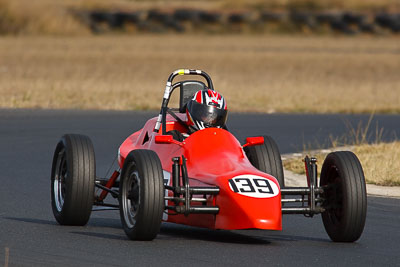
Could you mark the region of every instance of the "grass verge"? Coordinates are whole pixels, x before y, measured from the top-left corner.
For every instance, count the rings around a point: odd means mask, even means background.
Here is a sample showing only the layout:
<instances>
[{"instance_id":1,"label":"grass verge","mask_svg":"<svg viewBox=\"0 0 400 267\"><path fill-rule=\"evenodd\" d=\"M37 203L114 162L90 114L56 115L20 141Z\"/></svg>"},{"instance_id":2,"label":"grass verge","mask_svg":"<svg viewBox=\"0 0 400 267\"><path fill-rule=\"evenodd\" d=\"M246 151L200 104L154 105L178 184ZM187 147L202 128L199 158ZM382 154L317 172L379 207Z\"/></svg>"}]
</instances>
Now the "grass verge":
<instances>
[{"instance_id":1,"label":"grass verge","mask_svg":"<svg viewBox=\"0 0 400 267\"><path fill-rule=\"evenodd\" d=\"M369 144L364 144L353 146L351 150L357 155L362 165L367 183L386 186L400 186L400 163L398 160L400 157L400 142L398 141L389 143ZM304 164L302 161L302 157L294 157L296 158L291 158L284 161L284 167L289 170L299 174L305 174L304 169ZM317 153L314 155L318 160L318 173L320 173L322 165L328 153Z\"/></svg>"},{"instance_id":2,"label":"grass verge","mask_svg":"<svg viewBox=\"0 0 400 267\"><path fill-rule=\"evenodd\" d=\"M360 161L364 171L366 182L372 184L387 186L400 186L400 163L398 159L400 156L400 142L396 137L392 142L384 143L382 141L383 128L376 127L375 132L371 131L371 124L374 114L373 112L365 125L361 122L355 127L348 121L344 122L348 130L348 134L338 138L330 138L332 149L317 150L312 152L306 150L302 155L288 158L284 160L283 164L286 169L298 174L305 174L305 166L302 160L306 154L317 158L318 162L318 172L320 175L323 162L330 151L345 150L351 150L356 154ZM373 141L373 144L367 143ZM345 149L340 148L345 147Z\"/></svg>"}]
</instances>

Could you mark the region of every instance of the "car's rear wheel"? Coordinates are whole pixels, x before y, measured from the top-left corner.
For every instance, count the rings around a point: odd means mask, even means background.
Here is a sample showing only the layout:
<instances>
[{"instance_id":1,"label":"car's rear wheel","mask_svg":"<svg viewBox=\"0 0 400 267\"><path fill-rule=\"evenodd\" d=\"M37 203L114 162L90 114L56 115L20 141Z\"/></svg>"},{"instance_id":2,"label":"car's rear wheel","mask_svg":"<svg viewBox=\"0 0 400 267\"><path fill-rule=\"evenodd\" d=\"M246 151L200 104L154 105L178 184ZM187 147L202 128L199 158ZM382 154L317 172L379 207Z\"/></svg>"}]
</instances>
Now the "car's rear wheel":
<instances>
[{"instance_id":1,"label":"car's rear wheel","mask_svg":"<svg viewBox=\"0 0 400 267\"><path fill-rule=\"evenodd\" d=\"M320 185L325 188L324 198L326 199L322 206L326 209L322 214L323 223L328 234L332 241L339 242L353 242L359 239L363 231L366 219L367 205L366 187L364 175L362 167L357 157L354 153L347 151L331 152L325 160L322 167Z\"/></svg>"},{"instance_id":2,"label":"car's rear wheel","mask_svg":"<svg viewBox=\"0 0 400 267\"><path fill-rule=\"evenodd\" d=\"M86 136L74 134L68 134L63 136L57 145L54 155L53 160L51 176L51 200L53 213L57 221L63 225L85 225L88 221L91 213L94 200L95 172L95 156L93 146L91 140Z\"/></svg>"},{"instance_id":3,"label":"car's rear wheel","mask_svg":"<svg viewBox=\"0 0 400 267\"><path fill-rule=\"evenodd\" d=\"M283 169L281 157L278 147L274 140L269 136L264 136L264 143L259 145L249 146L245 147L244 150L248 158L252 165L261 171L269 174L273 176L277 179L279 184L281 188L285 186Z\"/></svg>"},{"instance_id":4,"label":"car's rear wheel","mask_svg":"<svg viewBox=\"0 0 400 267\"><path fill-rule=\"evenodd\" d=\"M161 163L156 153L150 150L133 150L126 158L122 169L119 194L120 211L120 215L124 231L131 240L151 240L155 238L158 233L161 224L162 216L164 209L164 196L163 173Z\"/></svg>"}]
</instances>

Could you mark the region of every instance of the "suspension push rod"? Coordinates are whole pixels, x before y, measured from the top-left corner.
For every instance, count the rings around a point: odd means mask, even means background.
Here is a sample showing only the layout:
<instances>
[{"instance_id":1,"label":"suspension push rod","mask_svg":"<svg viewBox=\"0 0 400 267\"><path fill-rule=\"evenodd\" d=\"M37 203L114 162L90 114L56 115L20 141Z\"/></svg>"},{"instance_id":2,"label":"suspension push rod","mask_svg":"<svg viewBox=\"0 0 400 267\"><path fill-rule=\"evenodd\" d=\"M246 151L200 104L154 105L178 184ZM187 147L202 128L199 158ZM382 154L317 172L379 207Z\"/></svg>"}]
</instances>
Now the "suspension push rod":
<instances>
[{"instance_id":1,"label":"suspension push rod","mask_svg":"<svg viewBox=\"0 0 400 267\"><path fill-rule=\"evenodd\" d=\"M207 206L207 196L214 196L219 194L220 189L216 186L212 187L208 187L190 186L187 171L186 163L186 159L183 155L180 157L176 157L172 158L172 186L166 184L164 188L173 192L173 197L166 195L164 200L168 200L174 204L172 205L168 205L164 208L174 211L178 214L184 214L186 217L190 214L218 214L219 210L219 206ZM203 195L202 199L198 197L193 197L193 195ZM194 202L201 203L196 205L192 205Z\"/></svg>"},{"instance_id":2,"label":"suspension push rod","mask_svg":"<svg viewBox=\"0 0 400 267\"><path fill-rule=\"evenodd\" d=\"M306 173L307 181L307 187L287 187L281 189L281 196L301 196L301 198L286 198L282 197L282 214L303 214L306 216L312 217L313 215L326 211L321 205L324 200L323 195L324 191L324 187L318 187L317 180L317 162L316 158L306 156L303 161L304 161ZM301 203L301 206L297 206L293 205L289 207L287 206L283 206L287 203Z\"/></svg>"}]
</instances>

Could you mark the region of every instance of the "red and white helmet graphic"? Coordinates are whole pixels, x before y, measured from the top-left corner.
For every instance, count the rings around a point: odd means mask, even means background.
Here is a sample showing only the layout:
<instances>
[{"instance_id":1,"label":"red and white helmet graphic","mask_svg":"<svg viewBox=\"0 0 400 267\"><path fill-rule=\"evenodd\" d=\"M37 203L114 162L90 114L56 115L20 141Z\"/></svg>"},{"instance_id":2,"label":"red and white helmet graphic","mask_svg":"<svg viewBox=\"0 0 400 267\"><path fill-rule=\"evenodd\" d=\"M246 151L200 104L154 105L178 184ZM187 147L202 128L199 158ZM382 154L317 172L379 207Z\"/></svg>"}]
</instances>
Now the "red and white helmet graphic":
<instances>
[{"instance_id":1,"label":"red and white helmet graphic","mask_svg":"<svg viewBox=\"0 0 400 267\"><path fill-rule=\"evenodd\" d=\"M216 107L220 109L227 109L227 106L225 101L221 94L217 92L210 89L206 89L208 90L201 90L197 92L194 96L193 100L195 100L199 103L208 105Z\"/></svg>"},{"instance_id":2,"label":"red and white helmet graphic","mask_svg":"<svg viewBox=\"0 0 400 267\"><path fill-rule=\"evenodd\" d=\"M193 99L190 100L187 105L187 110L188 124L199 130L210 127L224 127L227 119L227 105L225 100L222 95L217 92L210 89L206 89L204 90L200 90L195 93Z\"/></svg>"}]
</instances>

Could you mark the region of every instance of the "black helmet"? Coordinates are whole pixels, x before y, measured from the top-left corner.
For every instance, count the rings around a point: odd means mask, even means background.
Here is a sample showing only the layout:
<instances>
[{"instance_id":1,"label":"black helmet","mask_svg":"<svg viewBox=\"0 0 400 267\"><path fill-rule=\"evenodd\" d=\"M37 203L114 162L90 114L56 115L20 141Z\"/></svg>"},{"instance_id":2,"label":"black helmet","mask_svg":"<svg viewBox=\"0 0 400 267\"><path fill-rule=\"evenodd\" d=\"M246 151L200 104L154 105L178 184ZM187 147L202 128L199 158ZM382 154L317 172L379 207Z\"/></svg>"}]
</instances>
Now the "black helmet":
<instances>
[{"instance_id":1,"label":"black helmet","mask_svg":"<svg viewBox=\"0 0 400 267\"><path fill-rule=\"evenodd\" d=\"M186 111L188 119L188 124L199 130L210 127L217 127L221 128L225 126L228 111L226 102L222 95L217 92L210 89L203 89L205 90L200 90L195 93L193 98L188 102Z\"/></svg>"}]
</instances>

